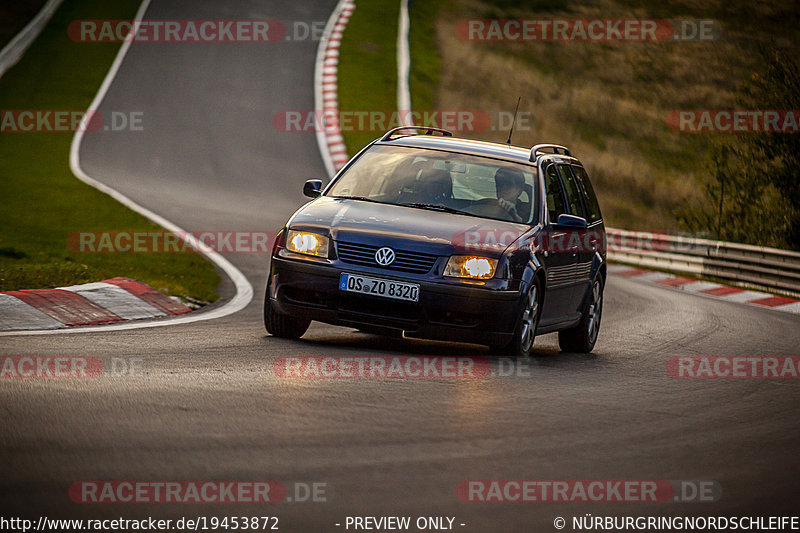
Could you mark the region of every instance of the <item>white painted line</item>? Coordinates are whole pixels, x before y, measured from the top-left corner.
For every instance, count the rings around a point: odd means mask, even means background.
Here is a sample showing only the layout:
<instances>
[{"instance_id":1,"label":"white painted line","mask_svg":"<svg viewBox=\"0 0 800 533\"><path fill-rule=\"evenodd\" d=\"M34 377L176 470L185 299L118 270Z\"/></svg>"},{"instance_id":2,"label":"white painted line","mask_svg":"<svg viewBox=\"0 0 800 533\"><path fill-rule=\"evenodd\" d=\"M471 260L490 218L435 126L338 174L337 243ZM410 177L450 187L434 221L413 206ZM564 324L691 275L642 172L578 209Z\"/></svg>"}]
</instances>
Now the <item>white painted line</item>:
<instances>
[{"instance_id":1,"label":"white painted line","mask_svg":"<svg viewBox=\"0 0 800 533\"><path fill-rule=\"evenodd\" d=\"M166 316L166 313L118 286L101 282L63 287L59 288L70 291L80 295L125 320L142 319Z\"/></svg>"},{"instance_id":2,"label":"white painted line","mask_svg":"<svg viewBox=\"0 0 800 533\"><path fill-rule=\"evenodd\" d=\"M409 83L410 61L409 43L408 39L409 33L409 25L408 0L401 0L398 25L397 48L397 110L401 111L400 116L401 126L408 126L413 125L413 121L410 111L412 110Z\"/></svg>"},{"instance_id":3,"label":"white painted line","mask_svg":"<svg viewBox=\"0 0 800 533\"><path fill-rule=\"evenodd\" d=\"M64 0L49 0L29 23L0 51L0 78L22 58L24 54L37 37L63 1Z\"/></svg>"},{"instance_id":4,"label":"white painted line","mask_svg":"<svg viewBox=\"0 0 800 533\"><path fill-rule=\"evenodd\" d=\"M48 329L63 328L65 325L46 314L11 295L4 294L0 294L0 330L4 330L1 334L11 330L22 330L32 327L43 330Z\"/></svg>"},{"instance_id":5,"label":"white painted line","mask_svg":"<svg viewBox=\"0 0 800 533\"><path fill-rule=\"evenodd\" d=\"M247 306L253 297L253 288L245 276L225 258L215 251L206 248L198 250L225 272L235 285L236 293L232 299L221 306L206 312L198 311L168 319L119 323L111 325L70 328L58 331L44 330L17 332L0 332L0 336L13 335L37 335L59 333L104 332L168 326L190 323L224 317L239 311ZM79 154L84 128L80 127L73 138L70 151L70 168L77 178L91 186L107 194L129 208L139 213L169 231L185 236L190 235L172 222L135 202L118 191L88 176L80 166ZM99 90L88 109L97 110L102 102L118 71L133 40L125 40L122 45ZM135 18L136 23L141 22L151 0L143 0Z\"/></svg>"}]
</instances>

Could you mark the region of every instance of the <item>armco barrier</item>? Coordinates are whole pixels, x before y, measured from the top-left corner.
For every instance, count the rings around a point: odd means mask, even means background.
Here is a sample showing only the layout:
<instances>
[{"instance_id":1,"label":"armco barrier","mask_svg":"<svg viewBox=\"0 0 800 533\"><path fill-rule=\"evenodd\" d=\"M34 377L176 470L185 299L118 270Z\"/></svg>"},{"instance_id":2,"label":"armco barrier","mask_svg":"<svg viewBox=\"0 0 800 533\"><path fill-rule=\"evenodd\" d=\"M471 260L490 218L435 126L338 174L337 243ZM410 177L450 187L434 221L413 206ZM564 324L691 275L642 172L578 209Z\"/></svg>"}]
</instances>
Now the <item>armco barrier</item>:
<instances>
[{"instance_id":1,"label":"armco barrier","mask_svg":"<svg viewBox=\"0 0 800 533\"><path fill-rule=\"evenodd\" d=\"M698 277L718 279L746 287L765 290L800 297L800 253L772 248L679 236L607 228L609 260L647 268L662 269Z\"/></svg>"}]
</instances>

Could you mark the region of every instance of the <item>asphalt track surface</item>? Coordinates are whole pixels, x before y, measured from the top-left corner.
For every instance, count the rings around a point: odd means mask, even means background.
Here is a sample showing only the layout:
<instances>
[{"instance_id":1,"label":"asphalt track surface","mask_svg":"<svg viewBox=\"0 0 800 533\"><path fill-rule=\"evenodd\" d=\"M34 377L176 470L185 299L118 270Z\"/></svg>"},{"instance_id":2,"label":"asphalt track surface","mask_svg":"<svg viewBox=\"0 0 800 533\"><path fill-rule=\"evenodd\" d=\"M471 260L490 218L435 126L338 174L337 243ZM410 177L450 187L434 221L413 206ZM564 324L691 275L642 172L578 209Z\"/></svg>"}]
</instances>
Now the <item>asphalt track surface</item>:
<instances>
[{"instance_id":1,"label":"asphalt track surface","mask_svg":"<svg viewBox=\"0 0 800 533\"><path fill-rule=\"evenodd\" d=\"M147 376L84 380L1 380L0 501L3 516L84 518L277 515L283 531L344 531L344 517L370 515L455 516L460 531L553 531L553 518L581 515L769 515L797 513L800 391L797 380L691 380L670 378L665 371L668 358L683 355L800 355L800 317L714 300L613 276L609 279L600 338L592 355L560 354L553 334L536 339L536 357L524 362L527 374L468 380L285 380L272 373L272 362L286 355L488 355L482 347L449 343L392 340L315 323L300 342L267 337L261 316L268 257L262 254L227 254L255 286L255 299L246 309L226 318L186 325L105 333L0 338L0 354L142 358ZM276 230L304 200L299 191L304 180L325 175L314 134L283 133L272 128L273 113L284 109L313 109L313 64L316 41L263 44L133 44L100 110L144 111L144 132L87 134L80 152L84 171L188 230ZM716 503L465 503L456 498L457 483L470 479L629 479L716 480L723 495ZM328 502L263 505L126 504L77 505L66 496L69 485L79 480L249 480L312 481L328 483ZM326 20L334 2L176 2L153 0L147 19L235 19ZM221 288L230 297L230 283Z\"/></svg>"}]
</instances>

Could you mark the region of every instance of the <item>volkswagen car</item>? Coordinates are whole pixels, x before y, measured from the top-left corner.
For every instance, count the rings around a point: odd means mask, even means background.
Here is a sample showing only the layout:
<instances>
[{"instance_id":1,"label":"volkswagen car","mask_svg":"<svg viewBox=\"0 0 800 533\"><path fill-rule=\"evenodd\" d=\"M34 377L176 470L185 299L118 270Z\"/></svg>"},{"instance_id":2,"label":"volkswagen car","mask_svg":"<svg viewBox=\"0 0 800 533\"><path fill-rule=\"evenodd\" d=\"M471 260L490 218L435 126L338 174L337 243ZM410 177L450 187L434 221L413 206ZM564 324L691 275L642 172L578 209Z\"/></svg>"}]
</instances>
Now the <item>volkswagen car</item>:
<instances>
[{"instance_id":1,"label":"volkswagen car","mask_svg":"<svg viewBox=\"0 0 800 533\"><path fill-rule=\"evenodd\" d=\"M549 144L524 147L452 137L450 132L434 128L408 127L393 129L361 150L326 186L322 180L307 180L302 191L313 200L299 208L279 231L273 247L264 305L265 328L274 337L301 338L313 320L379 334L485 344L502 353L529 356L536 335L558 331L560 349L570 352L590 352L597 341L603 306L603 291L606 275L605 231L599 205L583 164L564 146Z\"/></svg>"}]
</instances>

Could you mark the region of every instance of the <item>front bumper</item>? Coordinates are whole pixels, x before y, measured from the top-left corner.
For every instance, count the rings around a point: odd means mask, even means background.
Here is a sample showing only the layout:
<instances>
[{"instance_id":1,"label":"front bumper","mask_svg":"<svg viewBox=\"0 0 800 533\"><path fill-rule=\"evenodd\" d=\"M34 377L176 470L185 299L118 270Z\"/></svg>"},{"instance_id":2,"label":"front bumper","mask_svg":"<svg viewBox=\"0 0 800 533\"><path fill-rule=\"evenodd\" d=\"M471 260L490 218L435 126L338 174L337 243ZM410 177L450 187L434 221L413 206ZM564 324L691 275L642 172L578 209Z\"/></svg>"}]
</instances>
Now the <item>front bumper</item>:
<instances>
[{"instance_id":1,"label":"front bumper","mask_svg":"<svg viewBox=\"0 0 800 533\"><path fill-rule=\"evenodd\" d=\"M347 265L322 264L314 262L273 256L268 291L268 296L279 312L293 316L382 334L488 344L504 344L512 339L521 298L517 290L499 290L459 283L445 283L400 275L396 272L387 272ZM387 279L420 284L419 302L409 302L343 291L338 286L342 271Z\"/></svg>"}]
</instances>

